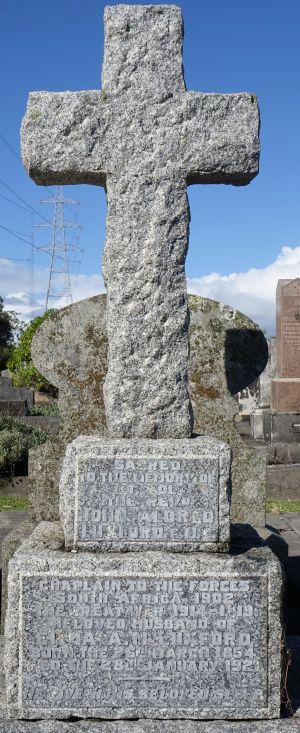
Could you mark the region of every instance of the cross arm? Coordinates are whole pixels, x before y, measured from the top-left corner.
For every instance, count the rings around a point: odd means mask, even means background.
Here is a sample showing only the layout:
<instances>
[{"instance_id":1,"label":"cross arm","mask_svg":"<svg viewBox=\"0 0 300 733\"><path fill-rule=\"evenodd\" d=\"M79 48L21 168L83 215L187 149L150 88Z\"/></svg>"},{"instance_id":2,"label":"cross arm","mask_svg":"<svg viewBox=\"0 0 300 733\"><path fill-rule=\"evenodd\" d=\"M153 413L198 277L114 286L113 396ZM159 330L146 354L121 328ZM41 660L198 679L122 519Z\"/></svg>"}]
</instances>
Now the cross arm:
<instances>
[{"instance_id":1,"label":"cross arm","mask_svg":"<svg viewBox=\"0 0 300 733\"><path fill-rule=\"evenodd\" d=\"M84 183L104 185L106 173L106 134L109 123L109 114L104 92L91 90L92 91L59 93L39 92L30 93L26 114L22 122L21 135L21 145L23 162L29 174L36 183L43 185L54 184L58 185Z\"/></svg>"},{"instance_id":2,"label":"cross arm","mask_svg":"<svg viewBox=\"0 0 300 733\"><path fill-rule=\"evenodd\" d=\"M257 175L259 168L259 110L256 96L248 93L232 94L211 94L187 92L185 96L185 105L182 130L183 140L182 148L185 152L184 161L188 183L221 183L237 185L246 185Z\"/></svg>"}]
</instances>

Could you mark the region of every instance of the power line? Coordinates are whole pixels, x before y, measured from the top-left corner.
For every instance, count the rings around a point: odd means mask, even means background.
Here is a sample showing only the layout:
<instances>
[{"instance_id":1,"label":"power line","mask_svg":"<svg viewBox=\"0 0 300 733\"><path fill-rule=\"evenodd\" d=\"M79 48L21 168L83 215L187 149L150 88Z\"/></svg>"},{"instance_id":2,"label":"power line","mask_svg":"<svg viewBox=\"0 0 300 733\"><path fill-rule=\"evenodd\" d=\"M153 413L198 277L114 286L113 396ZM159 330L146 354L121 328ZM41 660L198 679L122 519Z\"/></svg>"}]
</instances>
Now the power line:
<instances>
[{"instance_id":1,"label":"power line","mask_svg":"<svg viewBox=\"0 0 300 733\"><path fill-rule=\"evenodd\" d=\"M8 228L3 225L0 224L0 228L4 230L21 241L25 242L28 245L32 246L32 243L20 236L15 231ZM23 235L26 236L28 235Z\"/></svg>"},{"instance_id":2,"label":"power line","mask_svg":"<svg viewBox=\"0 0 300 733\"><path fill-rule=\"evenodd\" d=\"M0 182L6 189L20 200L27 208L30 212L34 213L42 219L49 225L53 224L52 223L52 222L45 217L36 209L23 199L20 195L16 193L12 187L5 183L2 178L0 178ZM74 203L79 204L81 203L76 201L74 201ZM75 236L71 234L70 232L70 236Z\"/></svg>"},{"instance_id":3,"label":"power line","mask_svg":"<svg viewBox=\"0 0 300 733\"><path fill-rule=\"evenodd\" d=\"M9 261L9 262L12 261L25 262L29 262L29 260L24 258L18 258L4 257L0 256L0 260Z\"/></svg>"},{"instance_id":4,"label":"power line","mask_svg":"<svg viewBox=\"0 0 300 733\"><path fill-rule=\"evenodd\" d=\"M51 223L51 222L27 202L18 194L7 184L0 177L0 183L11 193L19 200L29 209L34 213L38 215L41 218L45 220L48 224Z\"/></svg>"},{"instance_id":5,"label":"power line","mask_svg":"<svg viewBox=\"0 0 300 733\"><path fill-rule=\"evenodd\" d=\"M10 151L13 156L17 159L19 163L21 163L21 159L20 156L15 149L10 143L5 136L1 133L0 134L0 139L6 146Z\"/></svg>"},{"instance_id":6,"label":"power line","mask_svg":"<svg viewBox=\"0 0 300 733\"><path fill-rule=\"evenodd\" d=\"M0 193L0 197L9 202L15 206L27 212L29 212L29 210L27 206L26 207L22 206L8 197L3 194Z\"/></svg>"}]
</instances>

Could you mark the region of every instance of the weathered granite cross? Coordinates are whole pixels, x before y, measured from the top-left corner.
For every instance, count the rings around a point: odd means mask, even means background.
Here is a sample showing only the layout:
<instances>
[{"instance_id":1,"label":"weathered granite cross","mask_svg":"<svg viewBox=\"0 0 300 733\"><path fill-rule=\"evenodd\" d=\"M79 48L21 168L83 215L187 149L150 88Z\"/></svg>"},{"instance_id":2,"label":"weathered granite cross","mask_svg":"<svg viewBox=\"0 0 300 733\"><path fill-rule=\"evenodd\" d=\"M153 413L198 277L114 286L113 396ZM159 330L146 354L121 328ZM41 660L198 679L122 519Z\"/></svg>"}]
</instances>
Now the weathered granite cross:
<instances>
[{"instance_id":1,"label":"weathered granite cross","mask_svg":"<svg viewBox=\"0 0 300 733\"><path fill-rule=\"evenodd\" d=\"M107 193L107 226L103 268L107 290L107 325L109 348L109 364L105 387L106 414L110 433L116 437L189 437L192 430L192 413L188 390L188 313L184 265L188 242L189 210L186 189L190 183L218 183L247 184L258 172L259 144L258 140L259 118L256 97L251 94L205 94L186 91L182 66L182 21L180 9L170 5L116 5L105 9L105 48L101 91L53 93L43 92L30 94L28 108L22 129L23 160L32 178L39 184L64 184L87 183L105 186Z\"/></svg>"}]
</instances>

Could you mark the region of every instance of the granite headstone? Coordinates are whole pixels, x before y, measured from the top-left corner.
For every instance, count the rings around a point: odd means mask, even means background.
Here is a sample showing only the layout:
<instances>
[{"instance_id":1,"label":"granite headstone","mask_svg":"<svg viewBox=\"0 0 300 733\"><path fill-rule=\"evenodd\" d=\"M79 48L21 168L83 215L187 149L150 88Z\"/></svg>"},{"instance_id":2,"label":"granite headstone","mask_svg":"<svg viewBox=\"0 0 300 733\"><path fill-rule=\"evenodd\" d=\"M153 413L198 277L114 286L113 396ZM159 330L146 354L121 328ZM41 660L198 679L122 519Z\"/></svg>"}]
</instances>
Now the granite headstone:
<instances>
[{"instance_id":1,"label":"granite headstone","mask_svg":"<svg viewBox=\"0 0 300 733\"><path fill-rule=\"evenodd\" d=\"M123 484L129 478L135 497L137 516L127 514L126 523L144 524L139 514L145 502L159 498L158 486L171 486L173 499L189 498L195 505L200 492L207 492L206 504L200 506L201 520L212 502L215 513L219 503L219 524L215 522L214 531L223 531L223 500L229 481L228 450L206 438L191 438L192 414L188 386L188 315L184 273L188 228L187 182L248 183L258 171L258 110L254 95L205 95L186 92L182 72L182 23L179 9L173 6L117 6L107 8L102 92L32 94L23 128L24 158L31 174L39 183L91 182L106 186L108 197L107 237L103 264L107 285L108 372L103 389L109 439L107 455L103 455L104 438L79 438L74 449L83 444L83 453L69 472L67 492L62 494L61 519L66 521L68 503L75 516L67 516L72 531L90 504L90 495L95 491L94 511L105 510L110 495L106 485L112 476L111 499L123 504L111 458L119 437L126 446L113 454L119 460L138 461L139 481L133 480L132 466L121 467ZM138 552L117 552L117 545L101 552L66 551L61 524L42 523L16 553L10 564L5 659L7 718L192 719L269 719L280 715L281 610L282 578L280 563L253 534L232 543L231 553L171 552L168 542L157 551L145 547ZM175 461L190 462L184 495L176 484ZM177 512L171 515L171 541L183 538ZM151 494L150 481L141 493L142 476L154 476L165 475ZM116 541L115 517L102 521L109 540ZM98 491L99 451L105 462L103 496ZM170 461L156 469L162 454L161 441L168 447ZM147 515L145 522L152 533L156 519ZM191 514L186 524L193 533L197 526ZM86 496L79 486L90 482L92 491ZM143 439L151 437L153 446L148 454ZM191 444L183 457L183 440ZM98 443L95 453L86 446ZM233 381L234 367L228 374ZM127 440L138 439L134 446Z\"/></svg>"}]
</instances>

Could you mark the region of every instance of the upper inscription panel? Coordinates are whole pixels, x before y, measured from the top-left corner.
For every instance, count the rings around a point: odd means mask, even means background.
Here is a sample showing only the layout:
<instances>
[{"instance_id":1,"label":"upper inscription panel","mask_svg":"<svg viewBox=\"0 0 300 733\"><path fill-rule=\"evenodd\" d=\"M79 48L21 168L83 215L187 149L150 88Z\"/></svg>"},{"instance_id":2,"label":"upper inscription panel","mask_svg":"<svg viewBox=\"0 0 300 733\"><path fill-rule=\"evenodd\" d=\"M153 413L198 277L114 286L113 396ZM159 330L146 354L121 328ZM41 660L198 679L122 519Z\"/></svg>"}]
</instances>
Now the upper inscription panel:
<instances>
[{"instance_id":1,"label":"upper inscription panel","mask_svg":"<svg viewBox=\"0 0 300 733\"><path fill-rule=\"evenodd\" d=\"M60 510L67 548L132 550L141 549L160 549L166 547L173 550L208 549L227 550L229 540L230 448L214 439L202 437L191 440L140 441L118 440L109 442L98 438L83 437L75 440L67 449L60 484Z\"/></svg>"}]
</instances>

